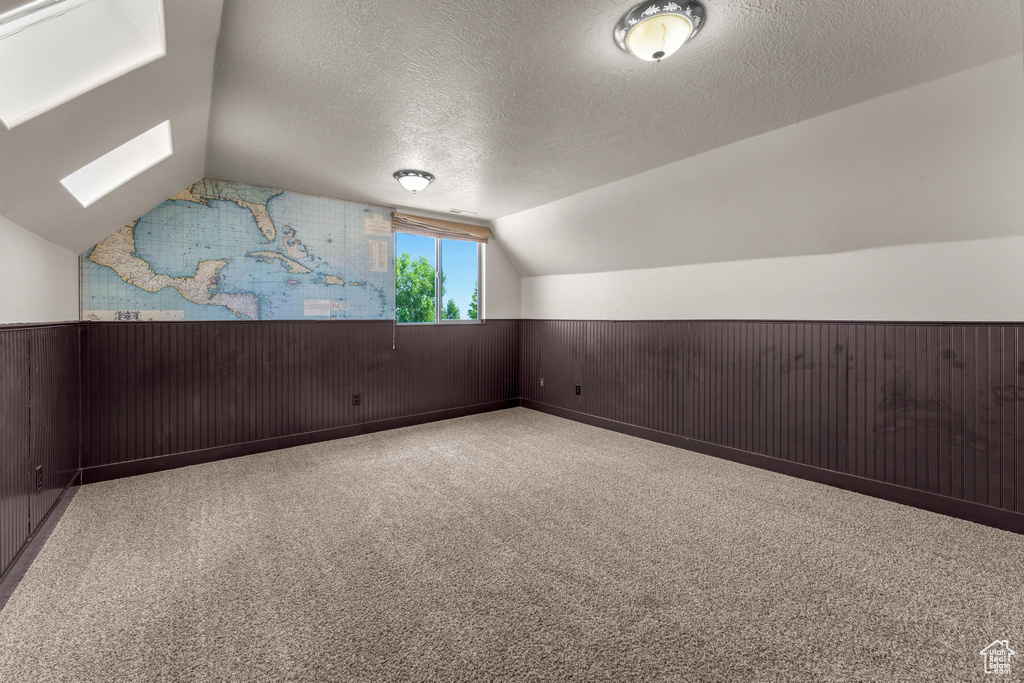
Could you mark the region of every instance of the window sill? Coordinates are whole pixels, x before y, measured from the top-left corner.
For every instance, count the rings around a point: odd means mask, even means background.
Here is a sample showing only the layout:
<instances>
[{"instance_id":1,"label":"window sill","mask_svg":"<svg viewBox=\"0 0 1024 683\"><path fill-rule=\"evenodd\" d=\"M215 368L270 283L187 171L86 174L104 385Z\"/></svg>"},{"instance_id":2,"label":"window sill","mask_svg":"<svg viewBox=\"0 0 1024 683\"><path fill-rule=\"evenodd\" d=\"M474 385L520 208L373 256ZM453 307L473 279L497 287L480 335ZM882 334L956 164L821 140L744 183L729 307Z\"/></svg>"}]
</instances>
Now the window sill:
<instances>
[{"instance_id":1,"label":"window sill","mask_svg":"<svg viewBox=\"0 0 1024 683\"><path fill-rule=\"evenodd\" d=\"M486 324L486 320L442 320L444 321L420 322L408 322L410 323L397 322L397 326L444 326L448 325L452 326L467 325L479 325Z\"/></svg>"}]
</instances>

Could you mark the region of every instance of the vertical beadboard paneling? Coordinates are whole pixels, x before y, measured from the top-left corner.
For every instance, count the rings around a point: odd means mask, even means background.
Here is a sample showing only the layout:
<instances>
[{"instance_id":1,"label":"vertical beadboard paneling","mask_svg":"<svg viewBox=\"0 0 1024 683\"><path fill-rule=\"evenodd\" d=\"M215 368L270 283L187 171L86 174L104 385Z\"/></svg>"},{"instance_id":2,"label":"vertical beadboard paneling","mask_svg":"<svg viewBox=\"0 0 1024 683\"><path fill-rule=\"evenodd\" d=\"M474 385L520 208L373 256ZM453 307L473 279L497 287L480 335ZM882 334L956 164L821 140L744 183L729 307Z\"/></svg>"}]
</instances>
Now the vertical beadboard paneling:
<instances>
[{"instance_id":1,"label":"vertical beadboard paneling","mask_svg":"<svg viewBox=\"0 0 1024 683\"><path fill-rule=\"evenodd\" d=\"M80 331L77 324L0 328L0 478L0 576L5 572L63 492L76 476L79 468L80 412ZM42 486L37 486L36 468L42 466Z\"/></svg>"},{"instance_id":2,"label":"vertical beadboard paneling","mask_svg":"<svg viewBox=\"0 0 1024 683\"><path fill-rule=\"evenodd\" d=\"M30 500L31 484L30 427L29 408L30 404L31 330L14 329L0 331L0 389L0 575L7 569L30 534Z\"/></svg>"},{"instance_id":3,"label":"vertical beadboard paneling","mask_svg":"<svg viewBox=\"0 0 1024 683\"><path fill-rule=\"evenodd\" d=\"M1018 513L1024 513L1024 340L1021 328L1017 327L1014 330L1015 346L1014 379L1015 431L1014 448L1015 458L1013 466L1015 472L1016 482L1014 487L1015 495L1015 508Z\"/></svg>"},{"instance_id":4,"label":"vertical beadboard paneling","mask_svg":"<svg viewBox=\"0 0 1024 683\"><path fill-rule=\"evenodd\" d=\"M1011 511L1022 511L1024 478L1024 364L1020 356L1019 325L704 321L491 321L484 325L395 327L389 323L181 323L85 324L83 346L86 416L81 428L85 466L98 466L520 398L642 428ZM6 478L3 501L18 494ZM362 393L362 406L351 406L351 393Z\"/></svg>"},{"instance_id":5,"label":"vertical beadboard paneling","mask_svg":"<svg viewBox=\"0 0 1024 683\"><path fill-rule=\"evenodd\" d=\"M32 484L31 529L33 533L65 489L76 476L79 468L80 412L79 388L80 334L76 325L31 329L31 402L30 411L31 477L39 465L44 469L42 487L37 490Z\"/></svg>"},{"instance_id":6,"label":"vertical beadboard paneling","mask_svg":"<svg viewBox=\"0 0 1024 683\"><path fill-rule=\"evenodd\" d=\"M97 467L421 414L515 399L519 396L519 321L499 320L480 325L398 326L388 322L85 323L83 327L84 387L90 401L85 405L83 467ZM548 333L547 344L564 345L572 338L567 327ZM361 406L352 406L353 393L361 393ZM558 378L572 374L572 361Z\"/></svg>"},{"instance_id":7,"label":"vertical beadboard paneling","mask_svg":"<svg viewBox=\"0 0 1024 683\"><path fill-rule=\"evenodd\" d=\"M1019 353L1021 327L1002 325L713 321L580 322L530 320L520 322L521 367L518 375L523 399L664 433L1011 511L1021 511L1024 488L1024 360ZM584 385L582 400L573 394L576 383Z\"/></svg>"}]
</instances>

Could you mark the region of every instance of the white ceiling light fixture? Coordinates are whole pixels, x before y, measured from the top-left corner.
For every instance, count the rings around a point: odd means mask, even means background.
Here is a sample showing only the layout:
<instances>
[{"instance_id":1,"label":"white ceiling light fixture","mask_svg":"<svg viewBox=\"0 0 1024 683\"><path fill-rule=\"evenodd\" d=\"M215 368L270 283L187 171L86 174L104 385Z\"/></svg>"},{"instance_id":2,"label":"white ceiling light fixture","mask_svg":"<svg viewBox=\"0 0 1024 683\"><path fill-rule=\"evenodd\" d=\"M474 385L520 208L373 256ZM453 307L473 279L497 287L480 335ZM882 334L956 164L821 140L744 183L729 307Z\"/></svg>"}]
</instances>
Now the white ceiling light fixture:
<instances>
[{"instance_id":1,"label":"white ceiling light fixture","mask_svg":"<svg viewBox=\"0 0 1024 683\"><path fill-rule=\"evenodd\" d=\"M424 189L435 179L434 175L428 172L424 171L408 169L402 169L394 173L393 176L404 188L415 194Z\"/></svg>"},{"instance_id":2,"label":"white ceiling light fixture","mask_svg":"<svg viewBox=\"0 0 1024 683\"><path fill-rule=\"evenodd\" d=\"M651 0L633 7L620 21L615 30L614 41L624 51L646 61L659 62L673 54L701 30L706 22L706 10L698 0L684 0L664 2L659 0Z\"/></svg>"},{"instance_id":3,"label":"white ceiling light fixture","mask_svg":"<svg viewBox=\"0 0 1024 683\"><path fill-rule=\"evenodd\" d=\"M59 181L85 208L172 155L173 151L170 121L165 121L104 155Z\"/></svg>"}]
</instances>

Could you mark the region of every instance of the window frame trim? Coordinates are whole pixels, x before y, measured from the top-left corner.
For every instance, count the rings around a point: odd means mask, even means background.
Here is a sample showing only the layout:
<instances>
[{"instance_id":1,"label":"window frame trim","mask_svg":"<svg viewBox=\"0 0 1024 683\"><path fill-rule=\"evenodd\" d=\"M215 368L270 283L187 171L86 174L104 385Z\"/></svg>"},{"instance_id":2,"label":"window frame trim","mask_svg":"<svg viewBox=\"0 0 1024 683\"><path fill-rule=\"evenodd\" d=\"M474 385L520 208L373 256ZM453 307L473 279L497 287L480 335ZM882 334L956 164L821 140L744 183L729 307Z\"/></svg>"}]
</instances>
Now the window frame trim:
<instances>
[{"instance_id":1,"label":"window frame trim","mask_svg":"<svg viewBox=\"0 0 1024 683\"><path fill-rule=\"evenodd\" d=\"M483 300L484 302L484 293L483 273L484 265L484 248L487 243L475 242L477 249L477 297L478 317L474 319L447 320L442 318L443 302L443 296L441 292L441 280L443 273L442 250L442 240L452 238L427 237L434 240L435 244L435 320L424 322L397 322L397 309L395 315L395 325L464 325L485 324ZM398 257L397 234L401 233L419 236L414 233L405 233L400 230L395 230L395 254L396 262Z\"/></svg>"}]
</instances>

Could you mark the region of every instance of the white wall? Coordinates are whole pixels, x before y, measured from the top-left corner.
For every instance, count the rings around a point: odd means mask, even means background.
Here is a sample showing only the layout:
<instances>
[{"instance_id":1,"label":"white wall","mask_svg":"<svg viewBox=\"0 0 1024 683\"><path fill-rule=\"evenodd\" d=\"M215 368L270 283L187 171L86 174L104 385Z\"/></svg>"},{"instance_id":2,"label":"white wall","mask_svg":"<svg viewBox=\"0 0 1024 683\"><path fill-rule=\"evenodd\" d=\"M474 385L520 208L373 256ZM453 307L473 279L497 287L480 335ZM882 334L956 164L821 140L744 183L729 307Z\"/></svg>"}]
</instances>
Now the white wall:
<instances>
[{"instance_id":1,"label":"white wall","mask_svg":"<svg viewBox=\"0 0 1024 683\"><path fill-rule=\"evenodd\" d=\"M521 313L521 283L519 275L505 254L500 243L493 236L488 242L485 249L484 278L484 319L512 319L519 318Z\"/></svg>"},{"instance_id":2,"label":"white wall","mask_svg":"<svg viewBox=\"0 0 1024 683\"><path fill-rule=\"evenodd\" d=\"M78 255L46 240L0 216L0 278L0 323L47 322L77 320L79 315L78 284Z\"/></svg>"},{"instance_id":3,"label":"white wall","mask_svg":"<svg viewBox=\"0 0 1024 683\"><path fill-rule=\"evenodd\" d=\"M975 241L904 246L818 256L806 256L600 273L522 278L522 316L526 318L639 320L644 319L724 319L1024 321L1024 236Z\"/></svg>"}]
</instances>

